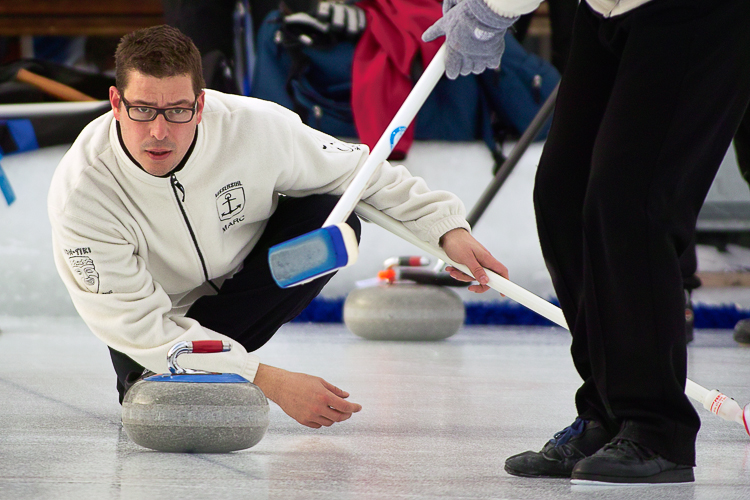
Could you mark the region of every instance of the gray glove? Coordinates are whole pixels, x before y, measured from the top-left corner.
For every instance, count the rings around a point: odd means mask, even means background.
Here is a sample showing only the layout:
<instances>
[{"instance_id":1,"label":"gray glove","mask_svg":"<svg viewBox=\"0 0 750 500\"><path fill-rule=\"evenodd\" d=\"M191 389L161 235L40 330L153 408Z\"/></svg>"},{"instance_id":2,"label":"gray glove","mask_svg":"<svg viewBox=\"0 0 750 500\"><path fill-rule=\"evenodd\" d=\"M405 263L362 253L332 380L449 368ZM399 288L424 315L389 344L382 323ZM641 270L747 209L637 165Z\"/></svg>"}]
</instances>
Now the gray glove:
<instances>
[{"instance_id":1,"label":"gray glove","mask_svg":"<svg viewBox=\"0 0 750 500\"><path fill-rule=\"evenodd\" d=\"M443 0L444 16L424 32L421 39L427 43L441 36L446 36L446 75L451 79L455 79L458 75L479 74L487 68L495 69L499 67L502 55L505 47L504 36L507 30L519 17L503 17L496 13L482 0Z\"/></svg>"}]
</instances>

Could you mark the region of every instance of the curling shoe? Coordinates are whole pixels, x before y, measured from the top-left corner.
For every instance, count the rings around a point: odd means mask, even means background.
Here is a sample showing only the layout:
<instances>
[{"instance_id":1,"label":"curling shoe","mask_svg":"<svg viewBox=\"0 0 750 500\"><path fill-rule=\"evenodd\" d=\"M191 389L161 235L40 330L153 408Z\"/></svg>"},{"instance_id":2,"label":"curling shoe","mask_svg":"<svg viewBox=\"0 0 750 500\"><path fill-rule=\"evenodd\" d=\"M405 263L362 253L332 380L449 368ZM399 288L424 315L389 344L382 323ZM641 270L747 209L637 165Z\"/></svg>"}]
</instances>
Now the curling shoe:
<instances>
[{"instance_id":1,"label":"curling shoe","mask_svg":"<svg viewBox=\"0 0 750 500\"><path fill-rule=\"evenodd\" d=\"M689 465L681 465L671 462L649 449L628 439L616 438L593 455L578 462L573 469L571 476L571 484L661 484L694 482L694 477L693 467Z\"/></svg>"},{"instance_id":2,"label":"curling shoe","mask_svg":"<svg viewBox=\"0 0 750 500\"><path fill-rule=\"evenodd\" d=\"M598 422L586 420L579 417L570 426L555 434L553 438L547 442L540 452L527 451L523 453L509 457L505 463L505 471L512 475L527 477L558 477L569 478L576 464L581 460L593 454L608 443L612 437Z\"/></svg>"}]
</instances>

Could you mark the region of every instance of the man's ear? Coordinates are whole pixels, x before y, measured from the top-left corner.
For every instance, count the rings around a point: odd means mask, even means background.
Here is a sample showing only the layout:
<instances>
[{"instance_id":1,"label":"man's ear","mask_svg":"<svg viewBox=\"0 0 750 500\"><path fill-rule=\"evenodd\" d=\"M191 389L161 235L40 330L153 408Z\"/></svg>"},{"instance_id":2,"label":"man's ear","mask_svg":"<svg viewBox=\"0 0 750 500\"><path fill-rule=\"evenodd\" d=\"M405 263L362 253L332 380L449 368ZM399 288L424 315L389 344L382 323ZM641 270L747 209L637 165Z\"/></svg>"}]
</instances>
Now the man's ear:
<instances>
[{"instance_id":1,"label":"man's ear","mask_svg":"<svg viewBox=\"0 0 750 500\"><path fill-rule=\"evenodd\" d=\"M201 94L200 94L197 99L196 120L196 125L199 124L202 118L202 113L205 103L205 92L201 90Z\"/></svg>"},{"instance_id":2,"label":"man's ear","mask_svg":"<svg viewBox=\"0 0 750 500\"><path fill-rule=\"evenodd\" d=\"M109 100L115 117L119 122L120 118L120 108L121 98L119 92L115 86L111 86L109 89Z\"/></svg>"}]
</instances>

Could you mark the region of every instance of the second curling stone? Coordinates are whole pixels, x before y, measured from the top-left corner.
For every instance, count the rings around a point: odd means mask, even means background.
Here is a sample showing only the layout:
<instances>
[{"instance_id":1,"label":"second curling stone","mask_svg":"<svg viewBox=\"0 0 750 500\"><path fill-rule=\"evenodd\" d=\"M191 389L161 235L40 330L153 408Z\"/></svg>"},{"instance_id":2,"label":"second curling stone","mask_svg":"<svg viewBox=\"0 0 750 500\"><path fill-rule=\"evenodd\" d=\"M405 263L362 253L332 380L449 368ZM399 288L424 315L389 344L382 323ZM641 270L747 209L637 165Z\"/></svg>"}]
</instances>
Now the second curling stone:
<instances>
[{"instance_id":1,"label":"second curling stone","mask_svg":"<svg viewBox=\"0 0 750 500\"><path fill-rule=\"evenodd\" d=\"M227 342L208 340L209 341L178 342L169 350L168 359L170 374L156 375L140 380L129 389L123 400L122 417L123 426L130 439L143 447L166 452L220 453L250 448L261 441L269 425L269 405L266 397L258 387L237 374L210 373L179 367L176 362L176 356L186 353L207 353L228 351L232 346Z\"/></svg>"},{"instance_id":2,"label":"second curling stone","mask_svg":"<svg viewBox=\"0 0 750 500\"><path fill-rule=\"evenodd\" d=\"M354 289L348 296L344 305L343 318L346 325L352 333L367 339L376 340L436 341L450 337L460 329L465 319L465 307L457 293L443 286L403 283L383 284L364 288Z\"/></svg>"}]
</instances>

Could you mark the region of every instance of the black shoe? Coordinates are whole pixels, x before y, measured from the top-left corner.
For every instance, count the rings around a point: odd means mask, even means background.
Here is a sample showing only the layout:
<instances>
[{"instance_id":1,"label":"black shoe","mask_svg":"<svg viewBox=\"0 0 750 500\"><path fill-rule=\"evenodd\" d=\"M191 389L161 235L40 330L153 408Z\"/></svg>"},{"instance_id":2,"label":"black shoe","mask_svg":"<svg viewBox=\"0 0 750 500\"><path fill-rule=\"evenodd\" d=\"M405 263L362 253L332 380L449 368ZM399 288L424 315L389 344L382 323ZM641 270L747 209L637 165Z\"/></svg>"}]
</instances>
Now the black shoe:
<instances>
[{"instance_id":1,"label":"black shoe","mask_svg":"<svg viewBox=\"0 0 750 500\"><path fill-rule=\"evenodd\" d=\"M736 342L743 344L750 344L750 319L742 319L737 322L734 329L733 337Z\"/></svg>"},{"instance_id":2,"label":"black shoe","mask_svg":"<svg viewBox=\"0 0 750 500\"><path fill-rule=\"evenodd\" d=\"M505 463L505 471L512 475L527 477L569 477L575 465L582 459L591 455L608 443L612 436L598 422L583 420L579 416L572 425L555 434L553 439L546 443L540 452L529 451L509 457Z\"/></svg>"},{"instance_id":3,"label":"black shoe","mask_svg":"<svg viewBox=\"0 0 750 500\"><path fill-rule=\"evenodd\" d=\"M693 467L688 465L679 465L669 461L652 451L628 439L617 438L593 455L577 463L571 474L571 483L576 484L596 483L657 484L694 482Z\"/></svg>"}]
</instances>

